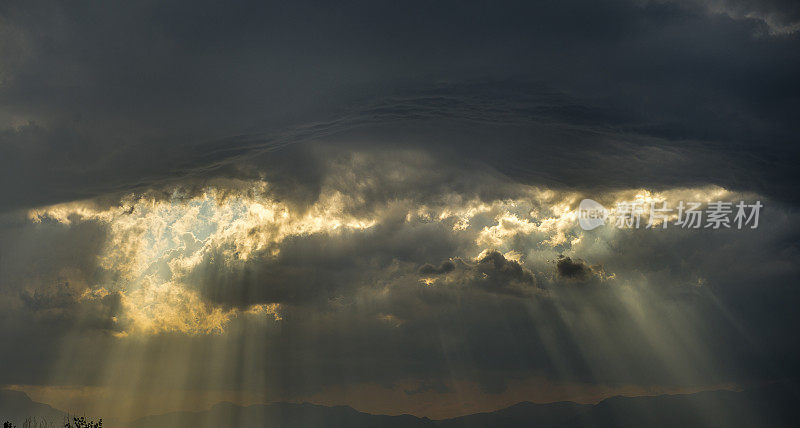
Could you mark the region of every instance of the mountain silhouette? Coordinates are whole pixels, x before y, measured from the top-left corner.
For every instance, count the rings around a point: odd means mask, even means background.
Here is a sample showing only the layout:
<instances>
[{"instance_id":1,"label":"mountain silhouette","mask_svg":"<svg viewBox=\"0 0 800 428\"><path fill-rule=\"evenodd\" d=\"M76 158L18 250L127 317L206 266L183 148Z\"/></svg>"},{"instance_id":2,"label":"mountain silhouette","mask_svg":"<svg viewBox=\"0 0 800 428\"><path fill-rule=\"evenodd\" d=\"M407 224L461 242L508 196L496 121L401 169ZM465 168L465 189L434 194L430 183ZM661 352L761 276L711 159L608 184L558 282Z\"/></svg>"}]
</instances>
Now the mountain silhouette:
<instances>
[{"instance_id":1,"label":"mountain silhouette","mask_svg":"<svg viewBox=\"0 0 800 428\"><path fill-rule=\"evenodd\" d=\"M20 391L8 390L4 390L0 389L0 422L10 421L21 427L26 419L35 417L38 419L44 419L48 421L50 426L63 426L63 422L66 415L63 411L57 410L46 404L35 402L29 398L26 394Z\"/></svg>"},{"instance_id":2,"label":"mountain silhouette","mask_svg":"<svg viewBox=\"0 0 800 428\"><path fill-rule=\"evenodd\" d=\"M649 428L672 427L689 428L712 427L764 427L777 428L800 426L800 395L797 383L778 383L769 386L743 391L709 391L692 394L625 397L619 396L608 398L594 405L569 402L558 402L543 404L522 402L501 410L440 420L434 420L408 415L393 416L368 414L346 406L325 406L312 404L278 403L244 406L227 403L218 403L207 410L194 412L176 412L144 417L129 423L108 424L108 428L171 428L240 427L301 428L305 427L342 428L508 428L512 427L561 428L586 427L598 428L615 427L645 427ZM63 413L44 404L32 402L24 393L13 391L0 391L0 417L20 425L24 418L35 414L52 418L63 418Z\"/></svg>"},{"instance_id":3,"label":"mountain silhouette","mask_svg":"<svg viewBox=\"0 0 800 428\"><path fill-rule=\"evenodd\" d=\"M347 406L330 407L311 404L278 403L262 405L240 406L229 403L219 403L207 411L195 412L177 412L141 418L129 424L128 428L139 427L226 427L230 426L255 427L259 426L270 427L340 427L357 428L378 427L395 428L438 427L435 423L429 419L407 415L395 416L375 415L359 412Z\"/></svg>"},{"instance_id":4,"label":"mountain silhouette","mask_svg":"<svg viewBox=\"0 0 800 428\"><path fill-rule=\"evenodd\" d=\"M565 428L590 427L595 428L618 427L645 427L649 428L672 427L689 428L712 427L800 427L800 419L797 414L800 403L797 383L779 383L769 386L742 392L728 391L709 391L692 394L626 397L618 396L605 399L595 405L581 405L569 402L544 404L522 403L494 412L470 415L436 422L441 428L500 428L534 426L538 428Z\"/></svg>"},{"instance_id":5,"label":"mountain silhouette","mask_svg":"<svg viewBox=\"0 0 800 428\"><path fill-rule=\"evenodd\" d=\"M479 413L450 419L436 421L439 428L466 428L489 427L520 427L529 426L533 423L538 427L561 426L567 421L592 408L592 405L580 404L572 402L559 402L543 404L528 402L521 402L507 408L492 412Z\"/></svg>"}]
</instances>

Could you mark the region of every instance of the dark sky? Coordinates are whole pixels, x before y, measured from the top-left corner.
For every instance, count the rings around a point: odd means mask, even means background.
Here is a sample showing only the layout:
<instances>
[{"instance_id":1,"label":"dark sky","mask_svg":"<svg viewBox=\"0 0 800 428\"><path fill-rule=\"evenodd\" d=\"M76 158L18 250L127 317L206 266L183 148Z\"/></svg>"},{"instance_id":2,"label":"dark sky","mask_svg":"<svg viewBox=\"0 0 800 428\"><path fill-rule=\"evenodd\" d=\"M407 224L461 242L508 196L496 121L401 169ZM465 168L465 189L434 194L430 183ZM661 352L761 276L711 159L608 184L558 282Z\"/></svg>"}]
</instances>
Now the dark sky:
<instances>
[{"instance_id":1,"label":"dark sky","mask_svg":"<svg viewBox=\"0 0 800 428\"><path fill-rule=\"evenodd\" d=\"M800 134L800 5L789 0L372 1L328 2L125 2L45 1L3 2L0 10L0 339L19 348L0 357L0 385L14 385L57 403L74 403L89 409L109 408L97 395L66 395L68 388L104 388L129 394L113 410L135 416L161 409L142 396L178 388L183 396L223 390L233 401L309 398L372 410L437 415L477 409L452 398L460 394L491 403L528 399L584 397L649 388L706 388L798 377L800 362L796 337L799 273L797 139ZM584 196L611 204L639 194L667 200L760 200L766 205L758 230L583 231L567 216ZM394 406L370 400L372 388L403 393ZM181 408L205 402L193 395L164 407Z\"/></svg>"}]
</instances>

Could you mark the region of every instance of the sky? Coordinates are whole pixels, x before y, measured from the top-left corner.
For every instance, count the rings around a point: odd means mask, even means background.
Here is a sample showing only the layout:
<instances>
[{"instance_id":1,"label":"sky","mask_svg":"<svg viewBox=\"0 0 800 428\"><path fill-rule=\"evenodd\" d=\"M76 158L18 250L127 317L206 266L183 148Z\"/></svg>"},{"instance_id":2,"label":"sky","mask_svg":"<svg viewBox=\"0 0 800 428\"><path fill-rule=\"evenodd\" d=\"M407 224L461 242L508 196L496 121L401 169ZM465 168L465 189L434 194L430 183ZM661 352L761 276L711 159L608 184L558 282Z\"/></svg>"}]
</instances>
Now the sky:
<instances>
[{"instance_id":1,"label":"sky","mask_svg":"<svg viewBox=\"0 0 800 428\"><path fill-rule=\"evenodd\" d=\"M741 388L800 376L800 348L796 339L800 290L798 137L800 129L800 6L791 0L423 1L170 2L33 1L0 3L0 344L0 384L57 407L125 419L180 409L201 409L220 401L247 403L286 401L344 404L366 412L443 417L492 410L524 400L594 402L608 396ZM575 212L586 197L609 208L634 199L677 207L679 201L763 203L758 228L580 228Z\"/></svg>"}]
</instances>

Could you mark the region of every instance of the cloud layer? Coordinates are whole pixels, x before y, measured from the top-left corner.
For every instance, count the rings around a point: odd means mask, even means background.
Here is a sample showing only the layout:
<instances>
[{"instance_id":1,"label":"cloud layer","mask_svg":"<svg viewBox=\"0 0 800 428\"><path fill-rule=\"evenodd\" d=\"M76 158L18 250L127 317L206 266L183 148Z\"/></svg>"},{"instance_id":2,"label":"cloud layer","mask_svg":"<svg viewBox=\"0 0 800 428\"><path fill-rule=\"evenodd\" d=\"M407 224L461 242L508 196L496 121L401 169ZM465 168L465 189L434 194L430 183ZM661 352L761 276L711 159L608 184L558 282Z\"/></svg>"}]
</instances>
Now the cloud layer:
<instances>
[{"instance_id":1,"label":"cloud layer","mask_svg":"<svg viewBox=\"0 0 800 428\"><path fill-rule=\"evenodd\" d=\"M751 381L794 372L795 365L776 363L763 355L799 355L795 345L784 341L795 322L789 285L797 273L798 254L788 237L797 236L796 214L790 206L752 194L742 194L715 187L675 189L657 193L634 189L591 195L607 204L644 197L664 201L762 199L768 207L757 230L615 229L612 224L590 232L580 230L574 213L583 194L532 187L486 172L459 173L443 168L430 168L431 157L421 152L381 152L320 161L328 173L322 181L319 200L309 206L282 203L267 181L217 181L204 188L178 187L124 197L116 203L76 202L35 209L3 231L6 249L45 236L52 241L46 248L37 243L4 264L2 282L7 319L2 334L9 339L37 331L42 340L30 344L32 353L52 343L69 356L69 370L59 369L53 358L26 354L26 360L7 359L4 382L31 383L51 381L111 387L130 385L132 369L139 367L141 388L157 390L173 383L191 388L255 390L271 399L324 398L327 390L373 384L406 388L426 378L448 392L454 385L475 384L483 394L504 394L509 384L533 377L584 384L620 384L683 388ZM110 356L103 369L91 365L86 346ZM208 356L182 368L183 356L212 351ZM38 263L36 281L14 267ZM454 191L448 182L475 183L471 192ZM201 384L192 378L198 369L205 373Z\"/></svg>"}]
</instances>

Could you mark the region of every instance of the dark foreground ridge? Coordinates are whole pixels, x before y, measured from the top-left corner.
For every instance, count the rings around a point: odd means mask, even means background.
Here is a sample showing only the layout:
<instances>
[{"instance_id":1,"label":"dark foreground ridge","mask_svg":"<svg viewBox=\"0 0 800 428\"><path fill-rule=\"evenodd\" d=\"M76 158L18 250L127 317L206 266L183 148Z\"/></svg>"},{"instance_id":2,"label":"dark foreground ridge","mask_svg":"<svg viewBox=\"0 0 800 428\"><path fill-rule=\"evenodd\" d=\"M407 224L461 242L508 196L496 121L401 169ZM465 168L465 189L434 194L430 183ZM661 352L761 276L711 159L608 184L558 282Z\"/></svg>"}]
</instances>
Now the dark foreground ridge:
<instances>
[{"instance_id":1,"label":"dark foreground ridge","mask_svg":"<svg viewBox=\"0 0 800 428\"><path fill-rule=\"evenodd\" d=\"M742 392L726 391L712 391L681 395L665 395L646 397L612 397L593 405L562 402L543 404L524 402L493 412L481 413L443 420L434 420L407 415L393 416L367 414L345 406L330 407L311 404L278 403L263 405L241 406L229 403L220 403L205 411L195 412L178 412L145 417L128 424L107 424L109 428L132 428L265 427L390 428L421 427L448 428L565 427L679 427L683 428L704 427L800 427L798 385L794 383L781 383ZM0 391L0 413L5 420L10 420L20 426L27 416L48 417L59 423L64 414L44 404L32 402L24 393L13 391Z\"/></svg>"}]
</instances>

